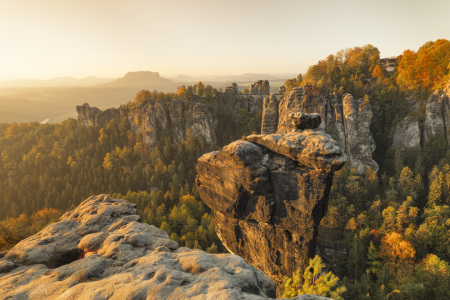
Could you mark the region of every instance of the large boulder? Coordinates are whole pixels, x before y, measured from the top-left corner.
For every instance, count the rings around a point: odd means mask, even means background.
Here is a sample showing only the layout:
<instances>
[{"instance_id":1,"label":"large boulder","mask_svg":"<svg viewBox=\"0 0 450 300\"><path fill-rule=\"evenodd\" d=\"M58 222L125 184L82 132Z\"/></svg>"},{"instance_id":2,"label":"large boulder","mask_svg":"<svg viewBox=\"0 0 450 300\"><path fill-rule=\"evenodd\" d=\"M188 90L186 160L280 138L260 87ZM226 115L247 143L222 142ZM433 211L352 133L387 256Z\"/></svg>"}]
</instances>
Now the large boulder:
<instances>
[{"instance_id":1,"label":"large boulder","mask_svg":"<svg viewBox=\"0 0 450 300\"><path fill-rule=\"evenodd\" d=\"M275 282L281 283L283 276L289 276L299 268L302 273L307 266L309 258L314 256L318 226L327 209L328 198L332 182L333 171L340 169L346 161L346 156L335 141L329 135L318 129L296 130L287 134L253 135L223 147L221 151L213 152L204 155L198 159L196 184L201 198L215 213L215 225L218 236L229 251L239 255L272 278Z\"/></svg>"},{"instance_id":2,"label":"large boulder","mask_svg":"<svg viewBox=\"0 0 450 300\"><path fill-rule=\"evenodd\" d=\"M0 260L0 294L2 299L174 299L270 299L275 297L275 284L268 276L257 270L238 256L230 254L209 254L202 251L180 247L177 242L171 240L166 232L151 225L140 223L135 204L122 200L114 199L106 195L99 195L86 200L78 207L62 216L58 222L48 226L36 234L20 242L13 248L5 253ZM323 299L315 296L304 296L299 299ZM254 249L256 253L261 249Z\"/></svg>"}]
</instances>

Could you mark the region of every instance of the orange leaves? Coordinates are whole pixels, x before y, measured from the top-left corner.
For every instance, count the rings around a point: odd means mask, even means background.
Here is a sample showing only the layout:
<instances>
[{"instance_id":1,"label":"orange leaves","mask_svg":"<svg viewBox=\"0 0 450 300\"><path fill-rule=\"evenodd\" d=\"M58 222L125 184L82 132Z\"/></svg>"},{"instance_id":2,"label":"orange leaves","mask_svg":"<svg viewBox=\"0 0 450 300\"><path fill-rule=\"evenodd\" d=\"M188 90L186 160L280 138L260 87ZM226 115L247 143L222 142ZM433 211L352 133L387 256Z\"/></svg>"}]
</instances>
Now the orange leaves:
<instances>
[{"instance_id":1,"label":"orange leaves","mask_svg":"<svg viewBox=\"0 0 450 300\"><path fill-rule=\"evenodd\" d=\"M434 42L427 42L416 52L409 50L404 51L398 65L398 71L397 84L404 88L411 90L418 87L431 90L442 89L445 85L447 80L447 76L449 72L450 52L450 41L443 39L441 39Z\"/></svg>"},{"instance_id":2,"label":"orange leaves","mask_svg":"<svg viewBox=\"0 0 450 300\"><path fill-rule=\"evenodd\" d=\"M402 260L413 261L416 252L414 248L411 243L403 239L402 235L395 232L391 232L386 235L382 240L382 255L392 259L393 261L398 259Z\"/></svg>"}]
</instances>

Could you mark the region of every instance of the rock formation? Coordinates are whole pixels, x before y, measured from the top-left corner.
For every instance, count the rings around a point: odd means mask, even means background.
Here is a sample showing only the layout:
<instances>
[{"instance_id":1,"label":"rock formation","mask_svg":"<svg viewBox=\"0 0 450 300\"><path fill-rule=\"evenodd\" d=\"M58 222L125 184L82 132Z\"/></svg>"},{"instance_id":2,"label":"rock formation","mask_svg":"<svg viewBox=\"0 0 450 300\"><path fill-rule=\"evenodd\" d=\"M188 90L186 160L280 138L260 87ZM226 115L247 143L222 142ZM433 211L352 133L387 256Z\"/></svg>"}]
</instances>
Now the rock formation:
<instances>
[{"instance_id":1,"label":"rock formation","mask_svg":"<svg viewBox=\"0 0 450 300\"><path fill-rule=\"evenodd\" d=\"M187 103L183 100L179 99L175 99L170 102L159 100L142 103L137 103L130 107L117 109L113 108L104 111L86 104L82 106L77 106L78 118L78 122L87 127L95 126L102 127L111 120L116 119L120 116L126 116L131 128L135 134L142 134L144 143L152 145L156 145L158 140L170 132L174 141L180 142L187 139L188 131L194 136L203 138L205 142L211 145L215 145L217 141L216 134L217 121L213 114L209 111L203 103Z\"/></svg>"},{"instance_id":2,"label":"rock formation","mask_svg":"<svg viewBox=\"0 0 450 300\"><path fill-rule=\"evenodd\" d=\"M252 84L251 85L249 91L250 94L262 95L266 95L270 94L270 88L269 81L267 80L260 80Z\"/></svg>"},{"instance_id":3,"label":"rock formation","mask_svg":"<svg viewBox=\"0 0 450 300\"><path fill-rule=\"evenodd\" d=\"M436 136L440 135L445 134L448 142L450 139L450 108L449 97L446 92L442 91L435 91L429 98L426 104L426 114L424 126L424 138L426 142L431 136Z\"/></svg>"},{"instance_id":4,"label":"rock formation","mask_svg":"<svg viewBox=\"0 0 450 300\"><path fill-rule=\"evenodd\" d=\"M336 95L332 95L332 99L327 99L322 89L310 86L305 86L304 88L296 87L290 91L285 93L278 105L278 121L272 121L268 118L263 118L264 128L268 128L277 124L277 133L289 133L295 128L290 119L289 115L296 112L311 113L315 113L319 115L321 119L321 123L320 128L330 133L338 142L347 154L351 167L356 169L358 173L363 173L369 167L378 172L378 165L372 158L372 153L375 149L375 144L370 129L370 125L372 117L372 110L369 103L361 99L355 99L349 94L345 94L341 102ZM263 105L263 116L274 114L270 111L274 109L269 105Z\"/></svg>"},{"instance_id":5,"label":"rock formation","mask_svg":"<svg viewBox=\"0 0 450 300\"><path fill-rule=\"evenodd\" d=\"M399 146L404 148L408 148L420 146L421 132L419 126L419 121L418 117L407 117L398 123L396 127L393 136L393 141L392 146L397 147Z\"/></svg>"},{"instance_id":6,"label":"rock formation","mask_svg":"<svg viewBox=\"0 0 450 300\"><path fill-rule=\"evenodd\" d=\"M370 107L370 103L361 98L356 100L349 94L345 94L343 97L343 107L344 127L346 140L346 152L348 156L351 167L356 169L357 173L363 173L370 166L374 171L378 171L378 165L372 158L372 153L375 149L375 144L370 129L370 125L372 117L372 111Z\"/></svg>"},{"instance_id":7,"label":"rock formation","mask_svg":"<svg viewBox=\"0 0 450 300\"><path fill-rule=\"evenodd\" d=\"M86 103L81 106L77 106L76 108L78 115L78 122L84 126L89 127L93 126L102 127L109 121L116 118L120 115L119 110L113 108L102 111L95 107L90 107L88 103Z\"/></svg>"},{"instance_id":8,"label":"rock formation","mask_svg":"<svg viewBox=\"0 0 450 300\"><path fill-rule=\"evenodd\" d=\"M237 95L239 91L238 89L238 85L235 83L234 83L231 85L226 87L224 92L226 93L224 94L231 93L235 93L233 94Z\"/></svg>"},{"instance_id":9,"label":"rock formation","mask_svg":"<svg viewBox=\"0 0 450 300\"><path fill-rule=\"evenodd\" d=\"M276 133L277 129L278 121L278 101L276 97L272 94L267 98L264 98L263 108L261 133L264 134L269 134Z\"/></svg>"},{"instance_id":10,"label":"rock formation","mask_svg":"<svg viewBox=\"0 0 450 300\"><path fill-rule=\"evenodd\" d=\"M346 161L346 155L341 150L338 144L331 136L316 128L319 124L309 121L309 125L297 124L298 127L309 128L304 130L297 129L289 133L278 133L266 135L252 135L223 147L221 151L205 154L198 160L197 169L198 176L196 182L201 199L214 210L216 231L219 237L230 252L242 256L247 261L270 276L277 283L281 282L283 276L290 275L297 269L304 270L308 264L308 259L314 256L316 244L317 228L326 211L329 193L331 188L333 171L340 169ZM318 118L310 116L304 117L297 114L290 117L297 120ZM295 95L295 91L289 95Z\"/></svg>"},{"instance_id":11,"label":"rock formation","mask_svg":"<svg viewBox=\"0 0 450 300\"><path fill-rule=\"evenodd\" d=\"M62 216L58 222L51 224L36 234L20 242L11 250L0 253L0 298L5 299L188 299L268 299L275 296L275 285L267 276L244 261L241 257L230 254L209 254L202 251L179 247L178 243L170 239L166 232L151 225L140 223L135 204L122 200L114 199L106 195L99 195L86 200L78 207ZM296 299L326 299L318 296L306 296Z\"/></svg>"},{"instance_id":12,"label":"rock formation","mask_svg":"<svg viewBox=\"0 0 450 300\"><path fill-rule=\"evenodd\" d=\"M169 116L166 111L164 104L160 101L145 104L143 103L137 104L129 110L128 114L127 114L130 125L134 133L141 133L143 138L143 142L147 144L154 145L156 144L161 134L161 128L166 128L169 123Z\"/></svg>"}]
</instances>

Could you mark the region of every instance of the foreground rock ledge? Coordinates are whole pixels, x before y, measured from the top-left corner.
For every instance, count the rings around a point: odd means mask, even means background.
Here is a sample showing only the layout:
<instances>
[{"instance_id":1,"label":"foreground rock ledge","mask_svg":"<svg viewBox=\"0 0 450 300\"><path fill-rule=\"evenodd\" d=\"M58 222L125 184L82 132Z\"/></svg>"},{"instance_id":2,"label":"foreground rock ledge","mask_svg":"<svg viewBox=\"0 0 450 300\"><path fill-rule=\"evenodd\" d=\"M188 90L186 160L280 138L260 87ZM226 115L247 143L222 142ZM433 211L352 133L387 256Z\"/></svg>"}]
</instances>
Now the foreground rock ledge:
<instances>
[{"instance_id":1,"label":"foreground rock ledge","mask_svg":"<svg viewBox=\"0 0 450 300\"><path fill-rule=\"evenodd\" d=\"M247 263L239 256L228 254L213 255L202 251L179 247L178 243L170 239L166 232L151 225L140 223L135 204L122 200L113 199L105 194L88 198L74 210L63 215L57 223L53 223L34 235L20 242L11 250L0 253L0 299L171 299L268 299L275 296L275 285L267 276ZM318 296L302 296L297 299L326 299Z\"/></svg>"},{"instance_id":2,"label":"foreground rock ledge","mask_svg":"<svg viewBox=\"0 0 450 300\"><path fill-rule=\"evenodd\" d=\"M296 269L301 269L301 275L307 266L310 258L314 256L319 223L326 211L332 180L333 171L341 169L347 158L337 143L329 135L318 129L296 130L286 134L280 133L266 135L253 135L225 146L220 152L214 152L203 155L198 161L196 182L201 199L215 211L215 226L218 236L229 251L242 257L258 269L266 273L277 283L281 283L283 276L290 276Z\"/></svg>"}]
</instances>

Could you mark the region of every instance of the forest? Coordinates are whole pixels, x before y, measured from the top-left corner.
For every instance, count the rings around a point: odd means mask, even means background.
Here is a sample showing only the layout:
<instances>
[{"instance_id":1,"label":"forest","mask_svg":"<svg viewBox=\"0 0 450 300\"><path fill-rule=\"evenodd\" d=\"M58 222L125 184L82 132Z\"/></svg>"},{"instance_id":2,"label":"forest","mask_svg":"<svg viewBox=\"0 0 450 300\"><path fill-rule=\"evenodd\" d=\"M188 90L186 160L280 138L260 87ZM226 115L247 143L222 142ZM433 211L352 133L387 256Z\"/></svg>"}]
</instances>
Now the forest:
<instances>
[{"instance_id":1,"label":"forest","mask_svg":"<svg viewBox=\"0 0 450 300\"><path fill-rule=\"evenodd\" d=\"M391 147L394 126L408 114L416 114L423 123L426 101L433 91L445 88L449 80L450 56L450 42L446 40L425 43L418 51L406 50L397 58L394 72L387 72L382 66L379 50L371 45L342 50L310 67L306 73L285 81L286 90L309 84L323 88L324 93L350 93L357 97L367 97L379 110L370 127L377 147L373 156L381 168L377 173L369 168L365 174L358 174L348 164L335 174L327 213L320 225L317 252L323 261L323 270L332 271L342 289L322 293L322 295L348 299L450 299L450 158L446 135L438 136L422 142L420 147L405 149ZM89 196L105 193L137 203L142 220L165 230L183 246L202 249L211 253L226 252L214 231L212 213L199 198L194 182L196 174L195 167L197 160L202 154L220 148L231 141L260 130L261 114L242 110L236 113L225 107L215 112L218 124L218 146L207 145L202 139L189 135L185 141L175 142L169 133L160 137L155 147L143 143L142 136L133 132L126 116L113 120L101 127L84 127L71 118L57 124L0 124L0 251L8 249L23 238L35 233ZM207 104L220 92L200 83L190 87L181 87L176 94L141 91L124 108L157 99L168 101L176 97L188 101L200 101ZM417 111L409 111L407 97L415 97L421 104ZM285 288L283 296L290 297L294 295ZM303 290L300 285L294 288L294 294Z\"/></svg>"}]
</instances>

